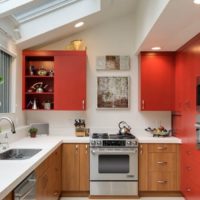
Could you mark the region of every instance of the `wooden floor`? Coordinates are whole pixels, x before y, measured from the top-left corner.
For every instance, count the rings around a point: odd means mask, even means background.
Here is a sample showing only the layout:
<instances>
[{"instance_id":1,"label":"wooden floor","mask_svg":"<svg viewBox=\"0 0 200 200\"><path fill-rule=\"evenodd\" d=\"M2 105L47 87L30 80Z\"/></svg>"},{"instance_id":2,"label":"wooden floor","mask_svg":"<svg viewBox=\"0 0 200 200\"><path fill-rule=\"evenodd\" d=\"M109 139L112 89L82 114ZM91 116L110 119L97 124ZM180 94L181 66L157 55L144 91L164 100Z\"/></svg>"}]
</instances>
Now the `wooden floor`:
<instances>
[{"instance_id":1,"label":"wooden floor","mask_svg":"<svg viewBox=\"0 0 200 200\"><path fill-rule=\"evenodd\" d=\"M184 198L182 197L144 197L140 198L140 200L184 200ZM64 198L60 198L60 200L92 200L88 198L73 197L62 197ZM104 199L102 200L107 200L105 199ZM97 200L96 198L95 200ZM110 198L109 200L111 200Z\"/></svg>"}]
</instances>

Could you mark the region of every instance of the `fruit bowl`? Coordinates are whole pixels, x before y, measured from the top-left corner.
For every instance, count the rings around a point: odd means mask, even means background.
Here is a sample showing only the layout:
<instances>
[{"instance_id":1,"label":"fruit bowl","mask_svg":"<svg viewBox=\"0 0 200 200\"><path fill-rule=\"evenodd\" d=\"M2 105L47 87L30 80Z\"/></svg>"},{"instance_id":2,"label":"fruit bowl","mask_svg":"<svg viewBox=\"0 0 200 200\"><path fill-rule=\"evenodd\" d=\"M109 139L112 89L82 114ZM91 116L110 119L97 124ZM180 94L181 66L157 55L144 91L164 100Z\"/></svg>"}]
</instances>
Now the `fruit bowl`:
<instances>
[{"instance_id":1,"label":"fruit bowl","mask_svg":"<svg viewBox=\"0 0 200 200\"><path fill-rule=\"evenodd\" d=\"M152 134L154 138L155 137L167 137L171 136L171 130L168 130L163 127L155 128L151 128L149 127L144 130Z\"/></svg>"}]
</instances>

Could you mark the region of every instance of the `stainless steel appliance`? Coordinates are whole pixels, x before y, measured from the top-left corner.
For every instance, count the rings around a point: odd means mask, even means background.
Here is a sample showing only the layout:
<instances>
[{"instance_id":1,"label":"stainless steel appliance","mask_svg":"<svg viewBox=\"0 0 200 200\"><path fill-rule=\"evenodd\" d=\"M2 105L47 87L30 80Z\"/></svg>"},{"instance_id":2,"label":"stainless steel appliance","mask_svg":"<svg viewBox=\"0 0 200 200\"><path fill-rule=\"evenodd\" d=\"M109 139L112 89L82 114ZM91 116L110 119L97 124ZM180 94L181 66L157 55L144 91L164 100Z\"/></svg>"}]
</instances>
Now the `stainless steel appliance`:
<instances>
[{"instance_id":1,"label":"stainless steel appliance","mask_svg":"<svg viewBox=\"0 0 200 200\"><path fill-rule=\"evenodd\" d=\"M36 177L34 172L32 173L27 177L15 188L14 193L14 200L36 200Z\"/></svg>"},{"instance_id":2,"label":"stainless steel appliance","mask_svg":"<svg viewBox=\"0 0 200 200\"><path fill-rule=\"evenodd\" d=\"M90 139L90 196L103 195L117 195L117 196L121 195L138 196L138 142L136 138L131 134L113 134L109 135L106 133L94 133Z\"/></svg>"}]
</instances>

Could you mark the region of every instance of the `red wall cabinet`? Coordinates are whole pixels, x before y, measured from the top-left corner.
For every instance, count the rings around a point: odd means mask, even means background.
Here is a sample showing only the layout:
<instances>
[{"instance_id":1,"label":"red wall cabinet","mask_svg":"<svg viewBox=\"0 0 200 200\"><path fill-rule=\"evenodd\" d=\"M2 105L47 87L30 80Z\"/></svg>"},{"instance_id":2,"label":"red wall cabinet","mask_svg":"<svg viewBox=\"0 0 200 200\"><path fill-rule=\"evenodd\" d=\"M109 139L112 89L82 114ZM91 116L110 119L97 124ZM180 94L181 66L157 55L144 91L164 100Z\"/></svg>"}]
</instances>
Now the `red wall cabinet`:
<instances>
[{"instance_id":1,"label":"red wall cabinet","mask_svg":"<svg viewBox=\"0 0 200 200\"><path fill-rule=\"evenodd\" d=\"M85 110L86 108L86 51L24 51L23 54L23 99L22 104L23 109L38 110Z\"/></svg>"},{"instance_id":2,"label":"red wall cabinet","mask_svg":"<svg viewBox=\"0 0 200 200\"><path fill-rule=\"evenodd\" d=\"M140 56L141 56L140 63L140 101L139 106L140 104L140 110L145 111L165 111L169 110L169 111L173 109L174 95L174 78L175 60L175 56L173 52L162 52L158 53L146 52L142 52Z\"/></svg>"},{"instance_id":3,"label":"red wall cabinet","mask_svg":"<svg viewBox=\"0 0 200 200\"><path fill-rule=\"evenodd\" d=\"M55 68L55 90L54 95L55 109L58 110L85 110L86 90L86 62L85 55L80 55L70 54L72 55L67 55L55 56L55 60L54 62L56 67Z\"/></svg>"}]
</instances>

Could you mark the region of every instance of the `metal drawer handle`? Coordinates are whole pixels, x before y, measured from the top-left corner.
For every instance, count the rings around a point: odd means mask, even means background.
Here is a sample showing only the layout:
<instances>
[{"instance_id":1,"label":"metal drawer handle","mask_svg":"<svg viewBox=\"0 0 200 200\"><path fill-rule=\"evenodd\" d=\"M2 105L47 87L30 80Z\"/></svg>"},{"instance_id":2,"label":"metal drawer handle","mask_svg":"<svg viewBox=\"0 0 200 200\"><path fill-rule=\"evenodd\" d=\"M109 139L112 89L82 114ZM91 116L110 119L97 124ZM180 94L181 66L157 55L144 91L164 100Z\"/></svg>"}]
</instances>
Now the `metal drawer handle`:
<instances>
[{"instance_id":1,"label":"metal drawer handle","mask_svg":"<svg viewBox=\"0 0 200 200\"><path fill-rule=\"evenodd\" d=\"M167 148L168 147L163 147L159 146L158 148L157 146L157 150L166 150Z\"/></svg>"},{"instance_id":2,"label":"metal drawer handle","mask_svg":"<svg viewBox=\"0 0 200 200\"><path fill-rule=\"evenodd\" d=\"M169 162L163 161L157 161L157 165L158 164L164 165L168 163Z\"/></svg>"},{"instance_id":3,"label":"metal drawer handle","mask_svg":"<svg viewBox=\"0 0 200 200\"><path fill-rule=\"evenodd\" d=\"M156 182L161 184L165 184L169 181L165 180L158 180Z\"/></svg>"},{"instance_id":4,"label":"metal drawer handle","mask_svg":"<svg viewBox=\"0 0 200 200\"><path fill-rule=\"evenodd\" d=\"M85 100L82 100L82 110L86 109L85 108Z\"/></svg>"}]
</instances>

